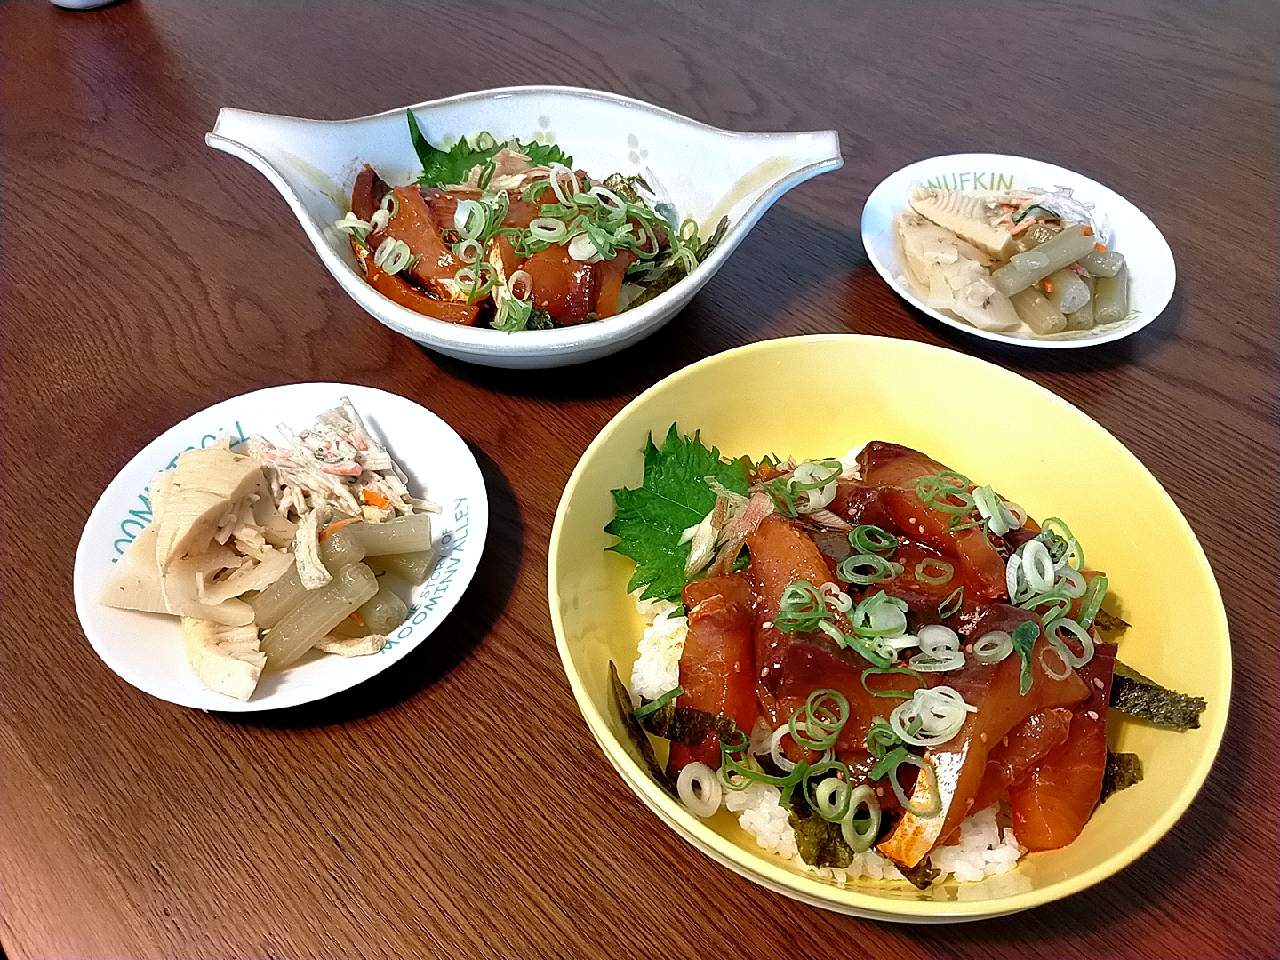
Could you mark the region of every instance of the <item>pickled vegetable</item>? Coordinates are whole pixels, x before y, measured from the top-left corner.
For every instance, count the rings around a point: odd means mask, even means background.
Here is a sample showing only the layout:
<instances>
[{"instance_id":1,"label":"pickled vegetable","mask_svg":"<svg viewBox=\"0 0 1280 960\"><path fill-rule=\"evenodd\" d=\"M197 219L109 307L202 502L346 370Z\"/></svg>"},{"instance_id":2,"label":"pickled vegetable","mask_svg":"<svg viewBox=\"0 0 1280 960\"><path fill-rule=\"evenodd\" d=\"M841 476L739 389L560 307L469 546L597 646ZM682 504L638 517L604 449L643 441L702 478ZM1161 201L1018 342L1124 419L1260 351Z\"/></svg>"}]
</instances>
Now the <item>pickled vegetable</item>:
<instances>
[{"instance_id":1,"label":"pickled vegetable","mask_svg":"<svg viewBox=\"0 0 1280 960\"><path fill-rule=\"evenodd\" d=\"M1064 315L1074 313L1090 302L1091 292L1087 284L1072 270L1064 268L1053 272L1045 281L1046 297L1053 306Z\"/></svg>"},{"instance_id":2,"label":"pickled vegetable","mask_svg":"<svg viewBox=\"0 0 1280 960\"><path fill-rule=\"evenodd\" d=\"M1089 330L1094 326L1093 283L1093 277L1082 279L1090 291L1090 299L1081 307L1075 311L1066 315L1068 330Z\"/></svg>"},{"instance_id":3,"label":"pickled vegetable","mask_svg":"<svg viewBox=\"0 0 1280 960\"><path fill-rule=\"evenodd\" d=\"M1078 262L1094 277L1113 277L1125 264L1125 257L1120 252L1095 249L1081 257Z\"/></svg>"},{"instance_id":4,"label":"pickled vegetable","mask_svg":"<svg viewBox=\"0 0 1280 960\"><path fill-rule=\"evenodd\" d=\"M1113 277L1099 277L1095 279L1094 291L1095 295L1094 308L1095 323L1102 324L1122 321L1129 314L1128 282L1128 273L1127 266L1123 266Z\"/></svg>"},{"instance_id":5,"label":"pickled vegetable","mask_svg":"<svg viewBox=\"0 0 1280 960\"><path fill-rule=\"evenodd\" d=\"M1081 227L1074 226L1064 230L1042 244L1028 251L1014 255L1007 264L991 273L991 281L999 291L1011 297L1052 273L1067 266L1094 249L1095 241L1093 235L1086 235Z\"/></svg>"},{"instance_id":6,"label":"pickled vegetable","mask_svg":"<svg viewBox=\"0 0 1280 960\"><path fill-rule=\"evenodd\" d=\"M269 587L250 602L259 629L268 629L276 625L282 617L301 603L309 592L301 583L299 572L296 564ZM364 556L363 548L347 530L351 528L342 528L327 537L319 543L319 553L321 561L331 574L335 574L345 567L362 560Z\"/></svg>"},{"instance_id":7,"label":"pickled vegetable","mask_svg":"<svg viewBox=\"0 0 1280 960\"><path fill-rule=\"evenodd\" d=\"M338 636L356 637L371 635L387 635L398 628L404 623L407 613L407 606L397 594L385 585L380 585L378 592L369 600L360 606L354 615L349 615L331 631Z\"/></svg>"},{"instance_id":8,"label":"pickled vegetable","mask_svg":"<svg viewBox=\"0 0 1280 960\"><path fill-rule=\"evenodd\" d=\"M390 554L404 554L429 550L432 545L431 522L428 514L417 514L398 518L382 523L364 523L354 524L347 528L368 556L384 556Z\"/></svg>"},{"instance_id":9,"label":"pickled vegetable","mask_svg":"<svg viewBox=\"0 0 1280 960\"><path fill-rule=\"evenodd\" d=\"M1045 296L1036 286L1030 286L1009 297L1023 322L1036 334L1041 335L1057 333L1066 328L1067 322L1065 317Z\"/></svg>"},{"instance_id":10,"label":"pickled vegetable","mask_svg":"<svg viewBox=\"0 0 1280 960\"><path fill-rule=\"evenodd\" d=\"M372 571L362 563L356 563L342 570L325 586L308 593L304 600L283 616L275 626L265 632L262 639L262 650L267 656L267 668L276 669L293 663L340 623L378 592L378 583Z\"/></svg>"},{"instance_id":11,"label":"pickled vegetable","mask_svg":"<svg viewBox=\"0 0 1280 960\"><path fill-rule=\"evenodd\" d=\"M433 548L409 553L384 555L371 559L370 566L377 572L390 572L415 586L425 582L434 567L437 555Z\"/></svg>"}]
</instances>

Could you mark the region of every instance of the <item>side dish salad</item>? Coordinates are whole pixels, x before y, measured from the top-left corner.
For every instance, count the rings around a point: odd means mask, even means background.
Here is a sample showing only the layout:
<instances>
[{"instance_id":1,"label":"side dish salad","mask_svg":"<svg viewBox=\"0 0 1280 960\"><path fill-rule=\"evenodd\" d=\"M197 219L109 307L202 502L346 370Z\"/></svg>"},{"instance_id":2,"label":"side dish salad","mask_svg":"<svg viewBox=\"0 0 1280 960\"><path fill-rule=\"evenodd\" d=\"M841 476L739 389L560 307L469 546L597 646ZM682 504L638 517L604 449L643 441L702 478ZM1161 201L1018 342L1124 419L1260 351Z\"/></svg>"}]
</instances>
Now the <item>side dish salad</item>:
<instances>
[{"instance_id":1,"label":"side dish salad","mask_svg":"<svg viewBox=\"0 0 1280 960\"><path fill-rule=\"evenodd\" d=\"M175 467L156 476L147 491L153 519L132 542L103 589L100 602L116 608L178 616L189 663L203 685L214 691L245 702L252 696L263 670L288 667L312 650L351 657L377 653L406 618L407 605L380 575L389 571L414 585L427 579L435 560L430 515L441 508L409 494L404 473L369 430L352 404L345 398L341 406L323 412L314 425L296 435L282 424L283 446L254 435L238 453L226 437L210 447L187 450L177 458Z\"/></svg>"},{"instance_id":2,"label":"side dish salad","mask_svg":"<svg viewBox=\"0 0 1280 960\"><path fill-rule=\"evenodd\" d=\"M967 882L1006 872L1027 852L1070 845L1106 796L1143 778L1139 758L1107 748L1107 715L1114 709L1175 730L1196 727L1205 701L1167 690L1116 660L1117 642L1128 625L1106 610L1110 585L1104 573L1087 565L1085 548L1061 518L1037 521L1006 497L905 446L875 440L837 460L729 460L672 426L661 447L647 443L642 487L615 490L614 550L638 565L628 585L647 624L627 685L613 669L614 695L625 723L657 779L699 817L729 810L762 847L837 878L906 879L922 889L950 877ZM663 764L651 738L668 750Z\"/></svg>"},{"instance_id":3,"label":"side dish salad","mask_svg":"<svg viewBox=\"0 0 1280 960\"><path fill-rule=\"evenodd\" d=\"M505 332L553 328L607 319L653 298L692 272L720 240L727 228L727 217L704 242L693 219L678 220L674 209L658 200L642 176L614 174L599 182L573 167L573 160L554 145L501 141L486 131L464 138L445 151L427 142L410 110L407 114L409 134L424 169L415 184L392 188L367 164L355 179L349 213L334 226L349 237L355 257L370 285L393 301L423 315L450 323L487 326Z\"/></svg>"},{"instance_id":4,"label":"side dish salad","mask_svg":"<svg viewBox=\"0 0 1280 960\"><path fill-rule=\"evenodd\" d=\"M1107 229L1092 216L1092 206L1075 199L1070 189L1027 189L998 194L972 194L948 188L916 185L908 189L908 207L894 221L894 239L909 287L932 309L947 310L978 329L1034 337L1111 327L1129 317L1129 278L1124 256L1110 247Z\"/></svg>"}]
</instances>

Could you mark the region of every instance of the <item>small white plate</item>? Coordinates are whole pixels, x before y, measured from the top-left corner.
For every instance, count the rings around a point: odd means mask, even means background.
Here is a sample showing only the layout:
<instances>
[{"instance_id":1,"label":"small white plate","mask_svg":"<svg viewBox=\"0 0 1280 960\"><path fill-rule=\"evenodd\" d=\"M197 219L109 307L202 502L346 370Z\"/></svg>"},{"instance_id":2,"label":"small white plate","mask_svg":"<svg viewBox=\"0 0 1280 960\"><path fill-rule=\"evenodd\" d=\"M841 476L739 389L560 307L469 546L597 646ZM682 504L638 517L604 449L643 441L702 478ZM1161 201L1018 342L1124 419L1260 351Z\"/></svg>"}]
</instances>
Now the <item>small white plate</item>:
<instances>
[{"instance_id":1,"label":"small white plate","mask_svg":"<svg viewBox=\"0 0 1280 960\"><path fill-rule=\"evenodd\" d=\"M264 389L220 402L170 428L135 455L106 488L88 519L77 550L74 577L75 604L87 639L106 664L130 684L161 699L192 708L237 712L284 708L320 699L354 686L393 665L431 634L455 606L476 571L484 547L488 523L488 504L483 478L469 448L451 427L427 409L402 397L372 388L334 383L304 383ZM180 453L230 434L236 444L257 433L277 443L279 423L300 430L311 425L319 413L340 403L347 396L407 474L411 492L442 505L444 514L433 515L434 542L440 557L428 581L404 594L410 609L409 617L379 654L355 658L312 654L284 671L265 672L252 698L245 703L204 688L188 663L177 617L114 609L98 602L115 562L152 517L146 489L157 473L174 465Z\"/></svg>"},{"instance_id":2,"label":"small white plate","mask_svg":"<svg viewBox=\"0 0 1280 960\"><path fill-rule=\"evenodd\" d=\"M1097 182L1056 165L1021 157L990 154L964 154L935 157L917 162L894 173L875 188L866 201L861 221L862 241L874 268L901 297L923 312L956 329L989 340L1029 347L1054 349L1086 347L1113 341L1133 334L1157 318L1171 299L1176 277L1172 253L1163 236L1149 218L1125 198ZM980 330L947 311L931 309L911 291L893 243L893 221L897 214L908 208L907 188L919 184L949 187L975 193L1034 187L1049 189L1060 186L1073 189L1075 198L1094 205L1094 219L1110 223L1114 249L1124 254L1130 270L1130 315L1125 321L1091 331L1070 332L1037 338Z\"/></svg>"}]
</instances>

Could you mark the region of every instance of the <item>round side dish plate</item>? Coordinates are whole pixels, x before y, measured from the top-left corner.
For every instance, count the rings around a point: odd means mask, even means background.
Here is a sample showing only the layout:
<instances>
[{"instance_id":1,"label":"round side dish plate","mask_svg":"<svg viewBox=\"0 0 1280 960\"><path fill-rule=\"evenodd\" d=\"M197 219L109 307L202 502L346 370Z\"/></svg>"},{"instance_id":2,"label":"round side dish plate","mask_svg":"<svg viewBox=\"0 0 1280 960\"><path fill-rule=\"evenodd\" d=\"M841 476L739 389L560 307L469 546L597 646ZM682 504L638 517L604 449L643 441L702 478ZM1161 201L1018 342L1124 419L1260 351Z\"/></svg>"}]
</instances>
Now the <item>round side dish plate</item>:
<instances>
[{"instance_id":1,"label":"round side dish plate","mask_svg":"<svg viewBox=\"0 0 1280 960\"><path fill-rule=\"evenodd\" d=\"M548 575L550 611L564 668L588 726L622 779L659 817L699 850L756 883L810 904L863 917L917 923L953 922L1009 914L1065 897L1118 873L1166 834L1191 803L1214 761L1225 727L1230 696L1231 660L1226 618L1213 574L1191 529L1163 489L1137 459L1097 423L1059 398L1016 374L960 353L914 342L861 336L818 336L757 343L714 356L669 376L633 401L611 420L587 449L565 488L551 535ZM616 541L602 530L613 516L612 490L642 484L644 443L651 433L660 440L672 423L728 457L773 455L803 459L842 455L852 447L877 438L914 447L1021 504L1033 518L1061 517L1085 546L1090 567L1107 572L1112 588L1107 607L1132 625L1119 640L1121 660L1166 685L1208 700L1200 728L1177 734L1112 716L1110 747L1140 756L1146 779L1102 804L1077 840L1062 850L1028 855L1011 874L920 892L905 882L853 881L843 887L762 850L724 810L704 822L660 788L629 741L608 690L610 660L626 682L644 626L625 587L635 565L607 549Z\"/></svg>"},{"instance_id":2,"label":"round side dish plate","mask_svg":"<svg viewBox=\"0 0 1280 960\"><path fill-rule=\"evenodd\" d=\"M367 387L334 383L304 383L264 389L218 403L170 428L133 457L108 486L89 516L77 550L73 585L77 609L86 637L104 662L131 685L161 699L198 709L243 712L289 707L324 698L355 685L389 668L426 639L453 609L476 571L484 546L488 522L488 503L482 475L469 448L453 429L429 410L400 396ZM278 442L277 425L284 424L296 431L310 426L321 412L339 404L344 396L350 399L371 430L386 446L408 477L411 492L443 506L443 514L433 515L433 539L440 559L427 581L406 594L410 616L378 654L355 658L312 654L283 671L265 672L252 698L245 703L209 690L201 684L188 663L177 617L108 608L98 601L115 561L152 518L146 490L156 474L172 466L181 452L230 436L235 447L256 433Z\"/></svg>"},{"instance_id":3,"label":"round side dish plate","mask_svg":"<svg viewBox=\"0 0 1280 960\"><path fill-rule=\"evenodd\" d=\"M1171 251L1161 232L1143 212L1116 192L1084 176L1049 163L1021 157L990 154L963 154L935 157L914 163L889 176L874 189L866 201L861 221L861 238L872 264L887 283L908 303L944 324L985 339L1027 347L1053 349L1079 348L1110 342L1131 335L1154 321L1170 302L1175 284L1175 267ZM1077 199L1094 205L1093 215L1100 223L1105 219L1113 233L1114 249L1124 254L1130 270L1130 317L1123 322L1096 330L1034 338L980 330L947 311L932 309L911 290L894 244L893 223L896 216L908 208L907 191L913 185L945 187L975 193L987 193L1014 189L1068 187Z\"/></svg>"}]
</instances>

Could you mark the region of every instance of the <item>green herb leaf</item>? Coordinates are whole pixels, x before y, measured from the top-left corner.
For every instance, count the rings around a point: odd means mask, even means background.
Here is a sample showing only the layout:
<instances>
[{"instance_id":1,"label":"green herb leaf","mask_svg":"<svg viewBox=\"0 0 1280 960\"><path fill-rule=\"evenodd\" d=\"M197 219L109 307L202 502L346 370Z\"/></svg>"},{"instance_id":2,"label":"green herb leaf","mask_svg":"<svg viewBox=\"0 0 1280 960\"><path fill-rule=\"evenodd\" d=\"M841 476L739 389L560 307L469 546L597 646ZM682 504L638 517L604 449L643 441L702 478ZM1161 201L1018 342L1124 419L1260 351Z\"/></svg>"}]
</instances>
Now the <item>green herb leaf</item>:
<instances>
[{"instance_id":1,"label":"green herb leaf","mask_svg":"<svg viewBox=\"0 0 1280 960\"><path fill-rule=\"evenodd\" d=\"M572 167L572 159L555 146L535 143L501 142L485 132L473 138L463 138L448 150L442 150L430 144L422 133L412 111L405 111L411 142L424 169L418 180L419 185L441 187L465 183L474 167L490 165L502 148L512 143L536 165L559 163Z\"/></svg>"},{"instance_id":2,"label":"green herb leaf","mask_svg":"<svg viewBox=\"0 0 1280 960\"><path fill-rule=\"evenodd\" d=\"M728 490L747 496L748 486L742 462L724 462L716 448L707 449L696 434L691 438L681 436L673 423L660 450L649 436L644 453L644 481L640 489L614 489L615 517L604 529L621 540L610 549L637 562L637 567L628 585L628 591L643 587L643 599L658 597L677 602L687 581L683 570L692 544L679 542L684 531L702 521L715 506L716 495L704 478L712 476Z\"/></svg>"},{"instance_id":3,"label":"green herb leaf","mask_svg":"<svg viewBox=\"0 0 1280 960\"><path fill-rule=\"evenodd\" d=\"M1040 634L1040 626L1033 621L1024 621L1015 628L1012 634L1013 645L1022 662L1020 677L1020 695L1024 696L1030 691L1033 681L1031 662L1031 656L1034 645Z\"/></svg>"}]
</instances>

